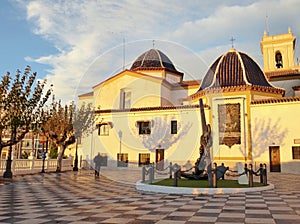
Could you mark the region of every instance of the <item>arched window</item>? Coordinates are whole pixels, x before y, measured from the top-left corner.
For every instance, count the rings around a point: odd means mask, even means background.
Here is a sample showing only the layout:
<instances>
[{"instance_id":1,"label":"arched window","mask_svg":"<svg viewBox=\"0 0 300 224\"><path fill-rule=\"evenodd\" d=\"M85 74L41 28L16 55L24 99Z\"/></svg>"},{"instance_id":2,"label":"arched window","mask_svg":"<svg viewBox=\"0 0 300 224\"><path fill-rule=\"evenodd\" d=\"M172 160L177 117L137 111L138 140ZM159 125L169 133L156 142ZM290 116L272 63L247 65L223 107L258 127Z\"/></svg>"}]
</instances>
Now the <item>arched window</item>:
<instances>
[{"instance_id":1,"label":"arched window","mask_svg":"<svg viewBox=\"0 0 300 224\"><path fill-rule=\"evenodd\" d=\"M276 68L282 68L283 66L282 57L282 53L281 55L280 51L277 51L275 55Z\"/></svg>"}]
</instances>

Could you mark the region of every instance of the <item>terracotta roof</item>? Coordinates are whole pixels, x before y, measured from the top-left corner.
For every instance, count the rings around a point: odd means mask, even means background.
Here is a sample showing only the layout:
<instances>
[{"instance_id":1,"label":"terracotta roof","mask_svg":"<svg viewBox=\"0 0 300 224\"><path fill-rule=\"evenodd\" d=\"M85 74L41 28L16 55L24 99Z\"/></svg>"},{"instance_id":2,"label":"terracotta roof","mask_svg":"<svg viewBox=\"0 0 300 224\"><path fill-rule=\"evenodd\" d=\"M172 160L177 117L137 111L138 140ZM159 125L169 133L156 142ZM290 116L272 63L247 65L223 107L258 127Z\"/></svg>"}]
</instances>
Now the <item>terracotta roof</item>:
<instances>
[{"instance_id":1,"label":"terracotta roof","mask_svg":"<svg viewBox=\"0 0 300 224\"><path fill-rule=\"evenodd\" d=\"M122 71L111 77L110 77L94 86L92 87L95 88L103 84L120 76L124 75L126 71L128 71L133 74L138 75L138 76L148 78L153 80L162 81L164 82L166 80L160 77L153 76L141 73L141 72L129 70L125 69L127 70Z\"/></svg>"},{"instance_id":2,"label":"terracotta roof","mask_svg":"<svg viewBox=\"0 0 300 224\"><path fill-rule=\"evenodd\" d=\"M187 109L192 109L199 108L199 105L181 105L179 106L168 106L160 107L162 106L152 107L143 107L139 108L121 109L112 109L96 110L95 112L96 114L103 113L110 113L127 112L131 112L148 111L153 111L170 110ZM207 107L207 105L204 106Z\"/></svg>"},{"instance_id":3,"label":"terracotta roof","mask_svg":"<svg viewBox=\"0 0 300 224\"><path fill-rule=\"evenodd\" d=\"M284 89L276 88L272 87L268 87L251 85L241 85L239 86L229 86L218 88L220 87L209 88L199 91L194 94L193 94L189 97L192 99L196 99L204 95L209 94L220 93L220 94L228 92L248 91L250 90L268 93L272 93L279 94L282 96L284 95L285 91Z\"/></svg>"},{"instance_id":4,"label":"terracotta roof","mask_svg":"<svg viewBox=\"0 0 300 224\"><path fill-rule=\"evenodd\" d=\"M93 96L93 92L87 92L89 93L85 93L78 96L79 97Z\"/></svg>"},{"instance_id":5,"label":"terracotta roof","mask_svg":"<svg viewBox=\"0 0 300 224\"><path fill-rule=\"evenodd\" d=\"M180 83L183 85L189 85L187 86L198 85L199 86L201 82L201 80L185 80Z\"/></svg>"},{"instance_id":6,"label":"terracotta roof","mask_svg":"<svg viewBox=\"0 0 300 224\"><path fill-rule=\"evenodd\" d=\"M172 71L177 71L171 60L163 53L160 50L156 49L151 49L145 52L136 59L133 63L130 69L131 70L141 69L148 68L166 68Z\"/></svg>"},{"instance_id":7,"label":"terracotta roof","mask_svg":"<svg viewBox=\"0 0 300 224\"><path fill-rule=\"evenodd\" d=\"M263 104L271 104L278 103L295 102L300 102L300 97L298 96L296 97L288 97L276 98L260 99L256 100L252 100L251 103L252 105Z\"/></svg>"},{"instance_id":8,"label":"terracotta roof","mask_svg":"<svg viewBox=\"0 0 300 224\"><path fill-rule=\"evenodd\" d=\"M269 72L265 72L266 76L269 80L273 80L282 78L286 77L285 78L289 77L298 76L299 78L300 74L300 73L298 69L277 69L279 70Z\"/></svg>"}]
</instances>

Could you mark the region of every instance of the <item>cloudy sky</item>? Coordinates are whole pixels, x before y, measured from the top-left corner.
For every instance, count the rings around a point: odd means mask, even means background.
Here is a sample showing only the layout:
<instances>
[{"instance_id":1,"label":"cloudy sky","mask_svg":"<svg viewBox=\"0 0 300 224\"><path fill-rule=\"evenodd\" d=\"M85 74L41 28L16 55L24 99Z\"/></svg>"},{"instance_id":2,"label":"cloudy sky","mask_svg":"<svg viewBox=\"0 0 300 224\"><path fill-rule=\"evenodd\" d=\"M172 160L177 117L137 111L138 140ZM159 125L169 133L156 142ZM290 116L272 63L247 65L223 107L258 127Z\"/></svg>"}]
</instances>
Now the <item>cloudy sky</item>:
<instances>
[{"instance_id":1,"label":"cloudy sky","mask_svg":"<svg viewBox=\"0 0 300 224\"><path fill-rule=\"evenodd\" d=\"M263 67L261 53L259 44L266 29L270 35L286 33L289 26L299 41L300 37L300 15L299 10L300 0L226 0L191 0L187 1L177 0L138 0L122 0L117 1L103 0L60 0L1 0L0 5L1 30L0 41L0 71L2 75L9 71L13 74L17 69L24 70L26 65L30 65L33 71L37 71L40 78L47 78L48 82L54 85L54 92L57 97L67 101L76 99L78 94L92 91L92 86L119 72L124 68L129 68L134 60L145 51L154 47L159 49L167 55L173 62L177 69L184 72L186 80L195 79L201 79L210 65L217 57L230 49L232 44L230 38L234 38L234 47L240 51L248 53ZM300 57L300 45L296 43L296 53L295 58Z\"/></svg>"}]
</instances>

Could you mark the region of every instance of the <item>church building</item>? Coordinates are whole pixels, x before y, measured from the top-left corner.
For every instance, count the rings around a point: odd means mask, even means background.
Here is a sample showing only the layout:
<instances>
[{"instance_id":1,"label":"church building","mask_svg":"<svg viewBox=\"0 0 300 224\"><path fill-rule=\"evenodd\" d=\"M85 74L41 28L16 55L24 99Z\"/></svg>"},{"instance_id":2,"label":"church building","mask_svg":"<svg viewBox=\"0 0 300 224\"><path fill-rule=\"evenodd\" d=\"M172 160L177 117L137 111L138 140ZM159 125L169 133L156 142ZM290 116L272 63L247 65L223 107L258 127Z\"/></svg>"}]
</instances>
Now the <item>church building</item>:
<instances>
[{"instance_id":1,"label":"church building","mask_svg":"<svg viewBox=\"0 0 300 224\"><path fill-rule=\"evenodd\" d=\"M144 164L155 162L158 169L163 169L170 162L182 165L188 161L195 162L199 156L200 138L203 132L202 127L203 118L200 114L199 100L204 101L205 122L211 126L211 135L212 145L211 149L213 162L222 163L234 170L238 162L252 163L256 169L260 163L266 163L270 172L300 173L300 122L298 118L300 109L300 80L299 65L295 65L294 58L295 38L289 28L287 35L268 36L265 32L261 44L261 48L264 59L264 70L246 53L233 48L221 55L213 62L202 80L184 80L184 74L178 70L166 54L158 49L151 49L141 54L132 64L131 68L123 71L94 86L92 92L79 96L79 102L91 102L95 108L95 121L96 129L93 134L83 139L79 147L79 155L90 160L99 153L105 158L103 165L114 168L121 167L138 167Z\"/></svg>"}]
</instances>

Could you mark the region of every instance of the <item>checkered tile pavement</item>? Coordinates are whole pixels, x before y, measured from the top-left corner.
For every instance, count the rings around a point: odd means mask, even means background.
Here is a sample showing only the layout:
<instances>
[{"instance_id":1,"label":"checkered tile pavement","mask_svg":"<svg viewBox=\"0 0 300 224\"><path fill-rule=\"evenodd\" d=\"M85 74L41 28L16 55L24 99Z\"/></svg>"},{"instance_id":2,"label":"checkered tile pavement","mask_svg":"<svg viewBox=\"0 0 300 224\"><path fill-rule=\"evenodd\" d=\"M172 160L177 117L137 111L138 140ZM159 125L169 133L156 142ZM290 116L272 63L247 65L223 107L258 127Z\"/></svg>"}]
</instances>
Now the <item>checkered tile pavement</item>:
<instances>
[{"instance_id":1,"label":"checkered tile pavement","mask_svg":"<svg viewBox=\"0 0 300 224\"><path fill-rule=\"evenodd\" d=\"M117 182L106 175L96 179L91 171L81 171L77 173L70 172L62 173L49 173L15 177L12 183L1 183L0 188L0 223L33 224L52 223L69 224L116 223L145 224L186 224L209 223L294 223L300 223L300 184L299 175L295 175L287 179L282 175L272 177L276 189L262 192L252 193L213 195L187 195L141 194L136 191L134 185L129 182ZM117 172L124 180L129 173Z\"/></svg>"}]
</instances>

